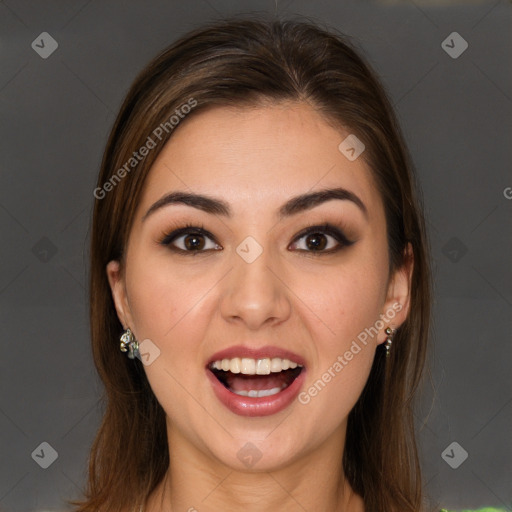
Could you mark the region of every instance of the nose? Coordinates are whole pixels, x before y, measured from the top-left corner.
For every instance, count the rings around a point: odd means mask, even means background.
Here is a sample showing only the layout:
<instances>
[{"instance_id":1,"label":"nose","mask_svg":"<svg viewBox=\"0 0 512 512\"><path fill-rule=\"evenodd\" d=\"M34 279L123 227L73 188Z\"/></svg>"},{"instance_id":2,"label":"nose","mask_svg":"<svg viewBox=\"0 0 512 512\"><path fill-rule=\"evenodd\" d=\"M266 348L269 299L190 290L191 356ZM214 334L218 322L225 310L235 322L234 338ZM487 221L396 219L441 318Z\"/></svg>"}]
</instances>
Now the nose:
<instances>
[{"instance_id":1,"label":"nose","mask_svg":"<svg viewBox=\"0 0 512 512\"><path fill-rule=\"evenodd\" d=\"M255 331L264 327L277 325L289 318L291 309L289 297L289 290L283 280L275 260L268 251L263 250L262 254L254 261L249 263L237 254L233 254L233 268L224 284L225 288L220 308L222 316L227 322L243 324L250 331Z\"/></svg>"}]
</instances>

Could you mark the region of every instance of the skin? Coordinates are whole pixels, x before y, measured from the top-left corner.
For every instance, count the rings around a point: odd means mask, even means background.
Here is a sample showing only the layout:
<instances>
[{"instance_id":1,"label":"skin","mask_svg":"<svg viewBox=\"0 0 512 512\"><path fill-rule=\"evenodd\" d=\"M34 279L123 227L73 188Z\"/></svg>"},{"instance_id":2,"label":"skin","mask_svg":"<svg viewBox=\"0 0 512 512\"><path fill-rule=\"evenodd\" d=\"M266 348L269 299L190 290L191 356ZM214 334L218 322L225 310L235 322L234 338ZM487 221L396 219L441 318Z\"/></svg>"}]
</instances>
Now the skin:
<instances>
[{"instance_id":1,"label":"skin","mask_svg":"<svg viewBox=\"0 0 512 512\"><path fill-rule=\"evenodd\" d=\"M145 370L156 397L166 412L171 470L146 503L145 511L212 511L325 510L358 512L365 510L361 497L354 494L344 477L341 462L344 448L347 419L367 380L377 345L385 341L385 326L399 327L407 317L412 263L389 277L385 218L382 202L363 157L350 162L337 148L348 133L332 127L307 103L283 103L271 106L241 109L218 107L192 115L180 125L151 168L128 241L123 264L113 260L106 268L119 318L124 327L130 327L138 340L150 339L161 353ZM306 391L347 350L360 333L399 302L403 308L369 340L345 367L307 405L296 401L279 413L263 417L244 417L234 414L218 401L206 376L205 365L216 351L241 343L253 347L272 345L295 351L306 360ZM333 187L344 187L360 197L367 209L367 218L353 201L331 200L280 221L275 213L290 197ZM210 214L184 204L167 205L141 220L150 207L163 196L176 189L224 199L234 211L231 218ZM296 238L305 227L330 222L356 243L329 254L308 249L306 236ZM204 238L203 252L194 256L179 254L158 243L164 236L187 223L205 228L215 239ZM254 238L264 250L253 263L246 263L235 250L248 235ZM236 454L248 441L256 446L262 458L248 469ZM339 245L333 237L325 234L326 251ZM173 244L185 250L183 234Z\"/></svg>"}]
</instances>

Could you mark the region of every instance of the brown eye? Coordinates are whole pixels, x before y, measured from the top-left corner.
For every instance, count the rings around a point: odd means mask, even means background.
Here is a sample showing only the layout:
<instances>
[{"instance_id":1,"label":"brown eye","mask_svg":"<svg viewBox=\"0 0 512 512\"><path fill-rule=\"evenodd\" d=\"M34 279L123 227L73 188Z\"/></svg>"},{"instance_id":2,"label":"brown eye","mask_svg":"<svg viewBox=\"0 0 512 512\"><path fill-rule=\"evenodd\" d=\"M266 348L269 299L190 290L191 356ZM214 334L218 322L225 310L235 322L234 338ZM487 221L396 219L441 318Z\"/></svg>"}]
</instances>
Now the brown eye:
<instances>
[{"instance_id":1,"label":"brown eye","mask_svg":"<svg viewBox=\"0 0 512 512\"><path fill-rule=\"evenodd\" d=\"M354 242L349 240L339 229L329 224L319 226L314 226L309 228L297 237L291 247L299 251L319 254L336 252L344 247L351 246Z\"/></svg>"},{"instance_id":2,"label":"brown eye","mask_svg":"<svg viewBox=\"0 0 512 512\"><path fill-rule=\"evenodd\" d=\"M212 235L200 227L188 226L187 227L176 230L165 236L163 240L159 243L163 245L167 246L174 251L184 253L190 253L193 255L196 253L206 252L210 250L216 250L223 249L214 240Z\"/></svg>"},{"instance_id":3,"label":"brown eye","mask_svg":"<svg viewBox=\"0 0 512 512\"><path fill-rule=\"evenodd\" d=\"M314 250L324 250L328 242L326 240L326 235L321 233L316 233L307 235L306 240L306 245L309 249Z\"/></svg>"},{"instance_id":4,"label":"brown eye","mask_svg":"<svg viewBox=\"0 0 512 512\"><path fill-rule=\"evenodd\" d=\"M202 235L194 234L189 234L191 235L186 235L184 238L184 246L185 246L187 250L203 249L205 244L204 238Z\"/></svg>"}]
</instances>

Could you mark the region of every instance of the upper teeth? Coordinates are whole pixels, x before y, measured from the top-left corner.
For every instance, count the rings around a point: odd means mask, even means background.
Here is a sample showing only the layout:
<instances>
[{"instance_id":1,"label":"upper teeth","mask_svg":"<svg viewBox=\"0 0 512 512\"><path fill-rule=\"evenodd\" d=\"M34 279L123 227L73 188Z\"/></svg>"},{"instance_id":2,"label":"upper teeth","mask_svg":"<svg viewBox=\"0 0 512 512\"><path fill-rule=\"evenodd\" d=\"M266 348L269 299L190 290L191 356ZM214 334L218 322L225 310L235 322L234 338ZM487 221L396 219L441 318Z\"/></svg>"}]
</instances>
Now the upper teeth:
<instances>
[{"instance_id":1,"label":"upper teeth","mask_svg":"<svg viewBox=\"0 0 512 512\"><path fill-rule=\"evenodd\" d=\"M253 359L251 358L234 358L232 359L224 359L215 361L209 366L213 369L228 371L235 373L240 373L248 375L267 375L271 373L276 373L281 371L303 366L288 359L274 358Z\"/></svg>"}]
</instances>

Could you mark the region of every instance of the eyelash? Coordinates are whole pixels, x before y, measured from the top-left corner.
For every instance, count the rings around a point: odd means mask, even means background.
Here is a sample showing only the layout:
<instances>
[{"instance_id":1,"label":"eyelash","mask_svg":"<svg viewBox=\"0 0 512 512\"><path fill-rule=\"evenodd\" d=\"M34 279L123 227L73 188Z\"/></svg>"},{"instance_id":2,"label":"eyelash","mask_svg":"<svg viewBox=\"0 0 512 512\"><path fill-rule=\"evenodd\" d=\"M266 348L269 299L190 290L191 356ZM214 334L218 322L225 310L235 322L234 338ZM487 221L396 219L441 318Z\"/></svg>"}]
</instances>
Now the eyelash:
<instances>
[{"instance_id":1,"label":"eyelash","mask_svg":"<svg viewBox=\"0 0 512 512\"><path fill-rule=\"evenodd\" d=\"M319 225L312 225L308 226L295 237L292 243L295 244L296 241L312 234L324 234L333 237L338 243L337 247L326 250L315 251L300 249L297 251L308 253L317 256L324 254L332 254L352 245L355 241L349 240L341 230L329 223ZM176 247L172 245L173 241L182 236L190 234L200 235L211 239L214 243L218 245L214 238L209 232L205 230L203 225L198 226L190 224L186 225L167 234L163 234L158 244L166 246L174 252L188 256L194 256L200 253L204 253L212 250L212 249L193 251L187 251Z\"/></svg>"}]
</instances>

